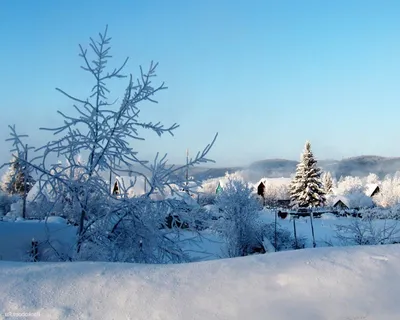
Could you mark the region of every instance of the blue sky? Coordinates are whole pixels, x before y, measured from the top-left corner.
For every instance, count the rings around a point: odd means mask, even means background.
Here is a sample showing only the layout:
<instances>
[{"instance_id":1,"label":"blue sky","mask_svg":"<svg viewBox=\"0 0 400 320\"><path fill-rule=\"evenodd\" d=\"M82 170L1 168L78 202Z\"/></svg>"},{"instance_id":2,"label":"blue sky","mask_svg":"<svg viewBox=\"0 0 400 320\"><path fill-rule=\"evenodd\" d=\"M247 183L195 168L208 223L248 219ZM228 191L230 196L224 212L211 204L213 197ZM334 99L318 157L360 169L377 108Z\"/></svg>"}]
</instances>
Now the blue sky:
<instances>
[{"instance_id":1,"label":"blue sky","mask_svg":"<svg viewBox=\"0 0 400 320\"><path fill-rule=\"evenodd\" d=\"M79 67L78 44L87 45L89 36L94 36L108 24L113 41L114 64L118 64L127 56L131 57L126 72L137 74L139 65L147 66L151 60L159 62L158 79L166 82L169 89L158 95L159 104L144 104L142 112L143 120L159 120L167 124L180 123L174 137L143 133L148 142L134 142L144 158L152 157L156 151L168 152L171 162L184 162L186 147L194 152L203 148L219 131L219 138L210 155L221 166L246 164L256 160L271 158L299 159L305 140L309 139L318 158L322 159L371 154L386 156L399 156L400 76L400 1L230 1L226 0L160 1L18 1L4 0L0 12L0 26L2 41L0 53L1 69L0 86L2 123L0 135L1 160L7 161L9 145L4 140L8 134L7 124L16 124L22 133L28 133L32 143L38 146L52 137L46 132L41 132L37 128L62 123L56 110L71 111L71 103L54 90L59 87L73 94L85 97L92 84L89 77ZM112 85L112 96L122 95L126 82Z\"/></svg>"}]
</instances>

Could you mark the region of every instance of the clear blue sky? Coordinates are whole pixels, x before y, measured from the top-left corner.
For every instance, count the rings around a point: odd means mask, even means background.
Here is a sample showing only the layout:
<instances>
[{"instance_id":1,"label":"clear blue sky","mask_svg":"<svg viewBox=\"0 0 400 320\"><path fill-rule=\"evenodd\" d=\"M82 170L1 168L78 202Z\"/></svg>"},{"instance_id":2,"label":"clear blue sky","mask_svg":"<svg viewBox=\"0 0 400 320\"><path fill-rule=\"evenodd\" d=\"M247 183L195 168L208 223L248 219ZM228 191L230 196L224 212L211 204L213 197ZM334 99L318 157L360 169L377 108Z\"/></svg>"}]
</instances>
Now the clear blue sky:
<instances>
[{"instance_id":1,"label":"clear blue sky","mask_svg":"<svg viewBox=\"0 0 400 320\"><path fill-rule=\"evenodd\" d=\"M181 126L175 133L175 137L166 136L162 138L146 133L147 143L135 143L145 159L158 151L167 152L172 162L184 162L185 149L199 150L211 140L216 131L220 136L210 155L220 165L240 165L267 158L298 159L306 138L311 141L316 156L322 159L371 154L386 156L400 156L400 1L266 1L213 0L191 1L121 1L19 1L3 0L0 11L1 48L0 52L1 70L0 84L2 125L0 131L1 160L7 161L9 146L3 141L8 135L7 124L16 124L23 133L28 133L35 146L45 142L50 134L38 131L39 127L59 124L62 120L55 111L71 109L71 103L55 91L55 86L84 97L91 86L90 78L79 68L78 44L87 45L89 36L94 36L108 24L113 41L113 52L116 64L130 55L127 71L137 74L139 64L145 66L152 60L159 61L159 81L165 81L170 89L159 94L159 105L143 105L143 120L160 120L167 124L178 122ZM115 96L123 93L125 82L112 87Z\"/></svg>"}]
</instances>

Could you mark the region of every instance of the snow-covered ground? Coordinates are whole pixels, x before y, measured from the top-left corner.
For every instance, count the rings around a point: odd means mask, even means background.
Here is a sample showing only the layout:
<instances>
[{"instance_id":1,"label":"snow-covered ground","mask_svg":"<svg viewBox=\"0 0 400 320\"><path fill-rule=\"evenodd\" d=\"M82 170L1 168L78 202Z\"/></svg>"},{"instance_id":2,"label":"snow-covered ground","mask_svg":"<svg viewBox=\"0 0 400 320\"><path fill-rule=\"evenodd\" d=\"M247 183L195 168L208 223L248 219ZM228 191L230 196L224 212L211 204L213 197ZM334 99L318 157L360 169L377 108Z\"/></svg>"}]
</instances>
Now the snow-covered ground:
<instances>
[{"instance_id":1,"label":"snow-covered ground","mask_svg":"<svg viewBox=\"0 0 400 320\"><path fill-rule=\"evenodd\" d=\"M348 226L355 222L361 222L361 218L349 217L339 217L330 213L325 213L319 218L314 218L313 221L315 238L317 247L335 246L339 246L343 245L337 237L337 226ZM298 238L306 238L306 247L312 247L312 235L310 217L305 217L296 219L296 231ZM372 226L378 231L391 226L395 227L396 229L400 231L400 225L397 220L385 219L375 219L371 221ZM293 222L289 215L284 219L277 218L277 222L280 227L289 231L293 234L294 233ZM274 223L275 219L275 211L266 209L261 212L260 218L263 222L270 223ZM400 242L400 232L393 236L393 240Z\"/></svg>"},{"instance_id":2,"label":"snow-covered ground","mask_svg":"<svg viewBox=\"0 0 400 320\"><path fill-rule=\"evenodd\" d=\"M49 217L47 222L35 220L0 221L0 260L17 261L29 261L29 255L31 248L31 242L33 238L39 242L39 260L60 261L58 254L72 256L76 239L76 227L67 224L65 220L58 217ZM185 230L180 231L180 239L182 248L188 255L192 261L202 261L219 259L226 257L225 249L225 240L214 231L207 229L198 233ZM362 221L358 218L344 217L338 217L332 214L324 214L319 218L314 218L314 230L317 247L336 246L344 245L337 239L336 226L341 225L348 226L355 221ZM305 241L305 247L312 248L312 237L310 221L309 217L296 219L296 230L298 239ZM274 211L265 209L260 214L260 220L266 223L274 223L275 219ZM285 219L277 219L279 227L287 230L293 234L293 221L289 216ZM371 222L378 231L385 223L388 225L397 224L396 220L384 220L376 219ZM394 237L395 241L400 242L400 232ZM396 228L400 230L400 225Z\"/></svg>"},{"instance_id":3,"label":"snow-covered ground","mask_svg":"<svg viewBox=\"0 0 400 320\"><path fill-rule=\"evenodd\" d=\"M400 245L309 249L248 257L177 265L139 265L135 264L79 262L65 263L40 263L0 262L0 319L5 319L7 313L31 313L41 319L161 319L165 320L192 319L256 319L290 320L353 319L379 320L400 319L400 305L397 300L400 294Z\"/></svg>"},{"instance_id":4,"label":"snow-covered ground","mask_svg":"<svg viewBox=\"0 0 400 320\"><path fill-rule=\"evenodd\" d=\"M39 261L44 254L48 258L57 254L68 255L73 250L73 246L76 242L76 227L67 224L65 220L59 217L50 217L46 220L39 221L37 220L28 220L18 219L15 221L0 221L0 260L19 261L28 261L32 244L32 239L39 242Z\"/></svg>"}]
</instances>

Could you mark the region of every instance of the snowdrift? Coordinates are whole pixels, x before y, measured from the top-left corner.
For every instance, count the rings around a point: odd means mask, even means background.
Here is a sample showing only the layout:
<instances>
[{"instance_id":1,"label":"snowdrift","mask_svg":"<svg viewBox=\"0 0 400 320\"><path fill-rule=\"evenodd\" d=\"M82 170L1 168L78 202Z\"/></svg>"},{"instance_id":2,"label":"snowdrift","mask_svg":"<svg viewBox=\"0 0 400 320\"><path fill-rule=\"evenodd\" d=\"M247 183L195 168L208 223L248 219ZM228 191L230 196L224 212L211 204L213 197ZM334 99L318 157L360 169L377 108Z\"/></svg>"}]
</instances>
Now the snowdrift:
<instances>
[{"instance_id":1,"label":"snowdrift","mask_svg":"<svg viewBox=\"0 0 400 320\"><path fill-rule=\"evenodd\" d=\"M398 301L400 294L400 245L373 247L321 248L268 254L259 256L177 265L165 265L161 266L132 264L79 262L73 263L39 263L0 262L0 319L7 313L33 313L41 319L161 319L165 320L190 319L267 319L276 320L367 319L400 319L400 305Z\"/></svg>"},{"instance_id":2,"label":"snowdrift","mask_svg":"<svg viewBox=\"0 0 400 320\"><path fill-rule=\"evenodd\" d=\"M48 258L54 256L54 252L53 248L61 255L70 255L76 242L76 227L67 224L65 220L59 217L50 217L46 220L39 221L37 220L25 220L21 219L16 221L0 221L0 260L17 261L27 261L31 247L32 238L39 242L39 259L43 259L42 255ZM53 257L58 261L57 257Z\"/></svg>"}]
</instances>

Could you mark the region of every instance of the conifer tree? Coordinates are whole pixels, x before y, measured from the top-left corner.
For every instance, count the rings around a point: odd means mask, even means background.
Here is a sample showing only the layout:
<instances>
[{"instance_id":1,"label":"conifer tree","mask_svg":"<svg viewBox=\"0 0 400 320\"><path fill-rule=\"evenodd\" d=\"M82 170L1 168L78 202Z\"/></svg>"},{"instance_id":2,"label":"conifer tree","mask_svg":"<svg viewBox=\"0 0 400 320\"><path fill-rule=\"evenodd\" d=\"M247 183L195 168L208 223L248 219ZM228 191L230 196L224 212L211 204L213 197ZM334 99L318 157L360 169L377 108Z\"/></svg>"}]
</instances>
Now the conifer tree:
<instances>
[{"instance_id":1,"label":"conifer tree","mask_svg":"<svg viewBox=\"0 0 400 320\"><path fill-rule=\"evenodd\" d=\"M30 170L21 162L17 156L13 156L10 162L9 167L7 172L3 175L1 185L3 191L9 194L16 195L16 194L20 195L24 195L25 187L26 185L26 193L28 193L36 182L34 178L30 174Z\"/></svg>"},{"instance_id":2,"label":"conifer tree","mask_svg":"<svg viewBox=\"0 0 400 320\"><path fill-rule=\"evenodd\" d=\"M321 169L317 166L317 162L311 150L311 144L307 140L303 153L302 153L300 162L297 167L295 176L291 183L290 188L291 205L295 207L315 207L322 206L325 201L325 191L321 179Z\"/></svg>"},{"instance_id":3,"label":"conifer tree","mask_svg":"<svg viewBox=\"0 0 400 320\"><path fill-rule=\"evenodd\" d=\"M333 181L332 176L330 172L326 172L322 175L322 179L324 188L326 194L331 194L332 192L333 185Z\"/></svg>"}]
</instances>

